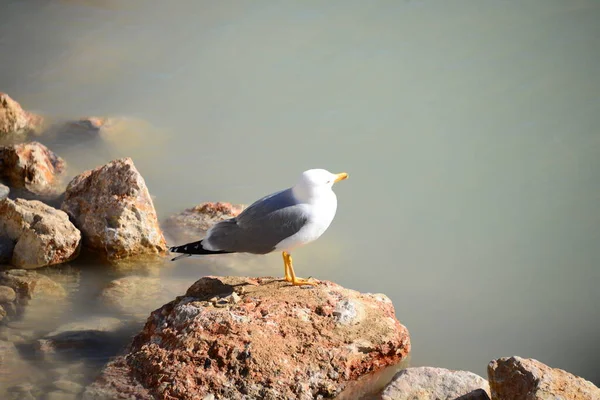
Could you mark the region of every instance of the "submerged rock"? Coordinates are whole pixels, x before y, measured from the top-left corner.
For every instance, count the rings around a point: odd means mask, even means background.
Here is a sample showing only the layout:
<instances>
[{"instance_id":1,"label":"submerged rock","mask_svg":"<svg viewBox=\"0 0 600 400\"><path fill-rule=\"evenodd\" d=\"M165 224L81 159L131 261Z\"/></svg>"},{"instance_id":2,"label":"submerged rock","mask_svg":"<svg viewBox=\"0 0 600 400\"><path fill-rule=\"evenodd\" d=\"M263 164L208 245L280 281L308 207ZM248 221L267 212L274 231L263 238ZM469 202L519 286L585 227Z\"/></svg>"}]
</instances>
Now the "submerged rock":
<instances>
[{"instance_id":1,"label":"submerged rock","mask_svg":"<svg viewBox=\"0 0 600 400\"><path fill-rule=\"evenodd\" d=\"M0 304L6 303L10 303L16 300L16 293L12 287L0 285Z\"/></svg>"},{"instance_id":2,"label":"submerged rock","mask_svg":"<svg viewBox=\"0 0 600 400\"><path fill-rule=\"evenodd\" d=\"M382 400L436 400L440 399L449 400L489 400L489 385L487 380L473 373L465 371L452 371L444 368L424 367L419 367L415 368L408 368L398 372L389 384L385 388L380 398Z\"/></svg>"},{"instance_id":3,"label":"submerged rock","mask_svg":"<svg viewBox=\"0 0 600 400\"><path fill-rule=\"evenodd\" d=\"M19 269L0 272L0 285L11 287L16 292L18 301L20 302L33 299L45 299L49 297L58 298L65 298L67 294L65 290L62 286L46 276L32 271L28 271Z\"/></svg>"},{"instance_id":4,"label":"submerged rock","mask_svg":"<svg viewBox=\"0 0 600 400\"><path fill-rule=\"evenodd\" d=\"M63 159L58 156L41 143L35 142L24 143L4 146L0 146L0 178L5 178L13 188L23 188L34 194L42 195L55 194L59 192L58 181L58 175L65 171L66 164Z\"/></svg>"},{"instance_id":5,"label":"submerged rock","mask_svg":"<svg viewBox=\"0 0 600 400\"><path fill-rule=\"evenodd\" d=\"M67 262L78 255L81 242L81 234L70 221L66 213L55 209L37 200L7 199L0 203L0 236L6 236L15 243L11 260L12 265L26 269L30 269Z\"/></svg>"},{"instance_id":6,"label":"submerged rock","mask_svg":"<svg viewBox=\"0 0 600 400\"><path fill-rule=\"evenodd\" d=\"M8 94L0 92L0 138L10 134L20 134L39 131L44 119L42 117L26 111L22 108L20 104L11 98Z\"/></svg>"},{"instance_id":7,"label":"submerged rock","mask_svg":"<svg viewBox=\"0 0 600 400\"><path fill-rule=\"evenodd\" d=\"M121 278L111 281L105 289L100 293L100 300L104 305L113 310L135 318L145 318L151 310L168 301L176 295L175 289L184 290L181 283L177 285L173 282L166 282L162 279L158 277L136 276L134 275Z\"/></svg>"},{"instance_id":8,"label":"submerged rock","mask_svg":"<svg viewBox=\"0 0 600 400\"><path fill-rule=\"evenodd\" d=\"M488 367L488 376L493 400L539 400L558 399L581 400L600 400L600 389L588 381L560 369L550 367L534 359L526 359L514 356L501 358L491 361Z\"/></svg>"},{"instance_id":9,"label":"submerged rock","mask_svg":"<svg viewBox=\"0 0 600 400\"><path fill-rule=\"evenodd\" d=\"M365 374L399 362L409 353L410 347L408 331L395 317L392 302L383 295L364 294L324 281L311 288L292 286L285 282L266 278L204 277L190 287L185 294L152 313L143 330L134 339L128 354L109 363L98 380L85 391L83 399L129 398L134 395L136 399L165 398L190 399L247 399L254 398L273 399L288 398L309 399L334 396L342 391L347 383ZM339 303L352 304L356 313L341 320L336 313Z\"/></svg>"},{"instance_id":10,"label":"submerged rock","mask_svg":"<svg viewBox=\"0 0 600 400\"><path fill-rule=\"evenodd\" d=\"M161 255L167 252L165 240L159 227L153 203L143 178L138 172L130 157L113 161L105 165L78 175L68 185L61 208L71 217L77 227L82 231L84 238L84 245L104 255L110 260L117 260L139 255Z\"/></svg>"}]
</instances>

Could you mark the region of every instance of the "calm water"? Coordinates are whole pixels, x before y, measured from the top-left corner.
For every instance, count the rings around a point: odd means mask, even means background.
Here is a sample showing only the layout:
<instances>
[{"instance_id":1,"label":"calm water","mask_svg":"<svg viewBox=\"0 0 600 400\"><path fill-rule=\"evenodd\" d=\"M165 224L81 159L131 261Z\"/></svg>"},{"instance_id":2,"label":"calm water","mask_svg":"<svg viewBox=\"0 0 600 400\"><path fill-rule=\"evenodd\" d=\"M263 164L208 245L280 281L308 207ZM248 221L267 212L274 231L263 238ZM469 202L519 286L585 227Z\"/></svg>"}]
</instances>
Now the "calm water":
<instances>
[{"instance_id":1,"label":"calm water","mask_svg":"<svg viewBox=\"0 0 600 400\"><path fill-rule=\"evenodd\" d=\"M294 253L297 273L331 280L361 291L387 293L395 304L398 318L410 329L413 345L411 364L470 370L484 376L487 363L495 357L515 355L535 358L600 384L600 289L600 78L600 3L596 1L403 1L255 2L145 1L4 1L0 7L0 87L29 109L65 119L89 115L124 116L140 120L111 142L83 141L75 137L41 138L69 163L70 176L124 155L131 156L149 185L160 219L200 202L222 200L242 204L294 183L301 170L317 167L350 172L351 179L336 186L339 202L338 215L322 239ZM183 287L206 274L282 275L279 253L218 269L202 259L188 260L146 273ZM104 313L92 296L116 276L127 274L80 261L67 268L79 272L68 316Z\"/></svg>"}]
</instances>

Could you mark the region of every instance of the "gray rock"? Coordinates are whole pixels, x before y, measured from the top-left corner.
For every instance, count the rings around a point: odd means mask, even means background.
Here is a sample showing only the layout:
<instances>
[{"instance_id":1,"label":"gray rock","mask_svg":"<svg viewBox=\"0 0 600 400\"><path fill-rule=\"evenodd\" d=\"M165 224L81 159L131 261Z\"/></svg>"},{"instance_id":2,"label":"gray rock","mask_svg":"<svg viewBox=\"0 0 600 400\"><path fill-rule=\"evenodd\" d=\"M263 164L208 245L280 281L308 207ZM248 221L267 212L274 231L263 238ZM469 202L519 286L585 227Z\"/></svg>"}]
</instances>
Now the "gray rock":
<instances>
[{"instance_id":1,"label":"gray rock","mask_svg":"<svg viewBox=\"0 0 600 400\"><path fill-rule=\"evenodd\" d=\"M404 369L396 374L392 380L385 388L379 399L384 400L489 400L489 384L485 379L473 373L465 371L453 371L442 368L424 367Z\"/></svg>"},{"instance_id":2,"label":"gray rock","mask_svg":"<svg viewBox=\"0 0 600 400\"><path fill-rule=\"evenodd\" d=\"M21 199L12 200L6 199L0 203L0 236L7 237L16 243L12 253L11 264L20 268L31 269L66 262L76 257L79 253L81 241L81 234L70 221L66 213L55 209L37 200L32 201Z\"/></svg>"},{"instance_id":3,"label":"gray rock","mask_svg":"<svg viewBox=\"0 0 600 400\"><path fill-rule=\"evenodd\" d=\"M16 297L16 293L13 288L6 286L0 286L0 304L3 303L7 303L15 301Z\"/></svg>"}]
</instances>

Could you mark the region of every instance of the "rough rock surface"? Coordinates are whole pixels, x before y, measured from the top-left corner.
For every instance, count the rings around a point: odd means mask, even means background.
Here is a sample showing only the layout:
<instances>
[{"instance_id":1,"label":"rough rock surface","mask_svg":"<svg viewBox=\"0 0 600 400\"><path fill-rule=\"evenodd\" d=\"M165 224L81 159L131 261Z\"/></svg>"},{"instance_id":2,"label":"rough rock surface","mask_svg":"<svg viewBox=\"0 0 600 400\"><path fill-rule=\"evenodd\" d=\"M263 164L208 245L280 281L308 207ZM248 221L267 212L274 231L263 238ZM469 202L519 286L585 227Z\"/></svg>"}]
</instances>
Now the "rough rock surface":
<instances>
[{"instance_id":1,"label":"rough rock surface","mask_svg":"<svg viewBox=\"0 0 600 400\"><path fill-rule=\"evenodd\" d=\"M600 389L588 381L560 369L552 368L534 359L527 359L515 356L502 358L491 361L488 367L488 376L493 400L548 400L552 399L587 400L600 400Z\"/></svg>"},{"instance_id":2,"label":"rough rock surface","mask_svg":"<svg viewBox=\"0 0 600 400\"><path fill-rule=\"evenodd\" d=\"M64 172L66 165L63 159L58 156L41 143L35 142L0 146L0 178L5 178L11 186L18 188L25 188L31 193L43 195L55 193L59 192L58 175Z\"/></svg>"},{"instance_id":3,"label":"rough rock surface","mask_svg":"<svg viewBox=\"0 0 600 400\"><path fill-rule=\"evenodd\" d=\"M42 298L45 299L49 297L58 298L64 298L67 294L65 290L62 286L46 276L32 271L16 269L0 272L0 285L11 287L16 293L19 301Z\"/></svg>"},{"instance_id":4,"label":"rough rock surface","mask_svg":"<svg viewBox=\"0 0 600 400\"><path fill-rule=\"evenodd\" d=\"M7 94L0 92L0 137L10 134L17 134L33 132L38 130L42 124L43 120L42 117L23 110L19 103L14 100Z\"/></svg>"},{"instance_id":5,"label":"rough rock surface","mask_svg":"<svg viewBox=\"0 0 600 400\"><path fill-rule=\"evenodd\" d=\"M381 396L381 400L453 400L457 399L464 400L489 400L489 384L485 379L473 373L465 371L454 371L442 368L426 367L417 367L415 368L408 368L398 372L389 384L385 388Z\"/></svg>"},{"instance_id":6,"label":"rough rock surface","mask_svg":"<svg viewBox=\"0 0 600 400\"><path fill-rule=\"evenodd\" d=\"M143 178L138 172L130 157L113 161L105 165L78 175L68 185L61 209L67 212L84 236L84 245L103 254L110 260L117 260L133 256L165 254L167 249L164 237L159 227L153 203Z\"/></svg>"},{"instance_id":7,"label":"rough rock surface","mask_svg":"<svg viewBox=\"0 0 600 400\"><path fill-rule=\"evenodd\" d=\"M10 264L21 268L30 269L67 262L78 255L81 242L81 234L69 220L68 216L63 211L57 210L39 201L19 199L14 200L6 199L0 203L0 236L6 236L15 243Z\"/></svg>"},{"instance_id":8,"label":"rough rock surface","mask_svg":"<svg viewBox=\"0 0 600 400\"><path fill-rule=\"evenodd\" d=\"M110 363L96 382L86 389L83 399L127 398L133 396L138 399L153 398L201 399L205 398L228 399L279 399L283 398L308 399L333 397L341 391L349 381L402 360L410 350L409 331L395 319L393 304L385 295L364 294L324 281L311 288L292 286L285 282L268 278L204 277L190 287L187 293L152 313L141 333L134 338L129 354Z\"/></svg>"}]
</instances>

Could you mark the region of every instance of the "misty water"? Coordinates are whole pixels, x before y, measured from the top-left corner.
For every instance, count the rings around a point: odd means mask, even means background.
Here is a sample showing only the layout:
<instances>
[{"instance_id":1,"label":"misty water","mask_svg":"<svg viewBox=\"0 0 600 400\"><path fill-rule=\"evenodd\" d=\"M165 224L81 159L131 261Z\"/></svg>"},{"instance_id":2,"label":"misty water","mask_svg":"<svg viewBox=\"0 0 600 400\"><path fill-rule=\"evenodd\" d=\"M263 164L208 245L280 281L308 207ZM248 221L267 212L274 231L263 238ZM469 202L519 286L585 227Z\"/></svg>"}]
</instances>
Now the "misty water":
<instances>
[{"instance_id":1,"label":"misty water","mask_svg":"<svg viewBox=\"0 0 600 400\"><path fill-rule=\"evenodd\" d=\"M130 156L147 182L160 220L204 201L251 202L267 193L293 185L303 170L317 167L350 174L350 179L335 185L339 211L323 238L294 252L295 272L365 292L386 293L393 301L398 319L410 330L413 349L410 364L470 370L485 377L489 360L514 355L534 358L600 384L600 211L600 3L593 1L349 1L307 2L101 1L3 1L0 8L0 88L30 110L57 118L77 118L90 115L125 117L133 121L110 140L85 140L73 134L37 138L68 162L68 178L121 156ZM85 257L67 265L45 270L71 288L69 300L55 313L28 311L39 335L84 315L110 315L129 319L104 309L95 298L111 279L133 273L159 277L171 291L141 312L148 314L206 274L282 276L281 255L241 257L221 268L199 257L161 266L130 266L124 271ZM88 381L139 325L124 330L121 342L70 362L84 362ZM21 374L4 372L0 385L5 387L35 379L41 382L49 371L32 356Z\"/></svg>"}]
</instances>

